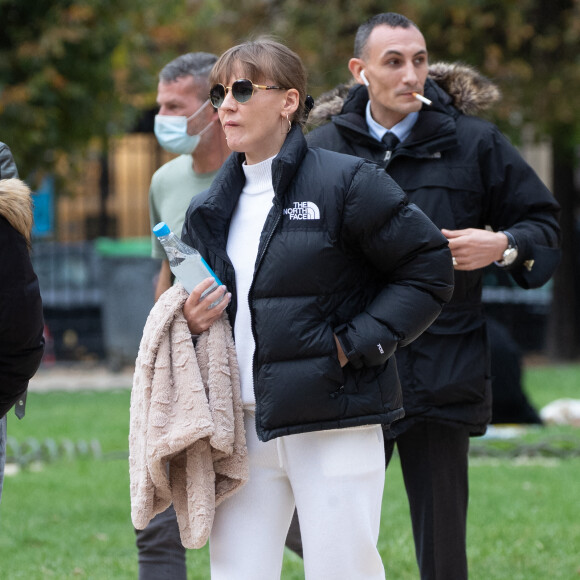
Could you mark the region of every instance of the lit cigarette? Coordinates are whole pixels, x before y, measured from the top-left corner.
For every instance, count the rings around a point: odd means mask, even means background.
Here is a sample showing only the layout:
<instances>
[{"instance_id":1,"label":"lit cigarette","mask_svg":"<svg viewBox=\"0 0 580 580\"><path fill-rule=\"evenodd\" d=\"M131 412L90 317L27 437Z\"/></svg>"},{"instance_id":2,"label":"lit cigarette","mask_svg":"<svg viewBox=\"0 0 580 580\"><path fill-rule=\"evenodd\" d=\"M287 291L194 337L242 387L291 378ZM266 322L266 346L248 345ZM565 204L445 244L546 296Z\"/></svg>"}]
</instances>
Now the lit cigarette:
<instances>
[{"instance_id":1,"label":"lit cigarette","mask_svg":"<svg viewBox=\"0 0 580 580\"><path fill-rule=\"evenodd\" d=\"M425 97L423 95L416 92L413 92L412 95L418 100L422 102L427 105L431 105L432 103L432 101Z\"/></svg>"}]
</instances>

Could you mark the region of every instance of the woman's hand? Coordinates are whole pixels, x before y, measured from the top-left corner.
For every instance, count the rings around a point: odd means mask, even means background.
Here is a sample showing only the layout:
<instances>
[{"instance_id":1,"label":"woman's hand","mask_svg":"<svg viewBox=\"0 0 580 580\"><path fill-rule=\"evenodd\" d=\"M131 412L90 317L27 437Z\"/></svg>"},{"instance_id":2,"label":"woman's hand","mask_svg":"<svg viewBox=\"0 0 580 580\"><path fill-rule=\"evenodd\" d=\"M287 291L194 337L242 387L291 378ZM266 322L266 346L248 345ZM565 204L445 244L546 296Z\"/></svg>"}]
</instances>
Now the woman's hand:
<instances>
[{"instance_id":1,"label":"woman's hand","mask_svg":"<svg viewBox=\"0 0 580 580\"><path fill-rule=\"evenodd\" d=\"M334 335L334 337L337 348L338 359L341 366L342 367L344 367L349 362L336 335Z\"/></svg>"},{"instance_id":2,"label":"woman's hand","mask_svg":"<svg viewBox=\"0 0 580 580\"><path fill-rule=\"evenodd\" d=\"M195 287L186 301L183 308L183 313L188 325L191 334L198 335L208 329L221 315L231 300L231 293L227 293L227 286L221 285L202 299L200 299L204 291L212 286L214 279L212 276L202 281ZM221 297L219 296L224 296L220 303L213 307L210 306Z\"/></svg>"}]
</instances>

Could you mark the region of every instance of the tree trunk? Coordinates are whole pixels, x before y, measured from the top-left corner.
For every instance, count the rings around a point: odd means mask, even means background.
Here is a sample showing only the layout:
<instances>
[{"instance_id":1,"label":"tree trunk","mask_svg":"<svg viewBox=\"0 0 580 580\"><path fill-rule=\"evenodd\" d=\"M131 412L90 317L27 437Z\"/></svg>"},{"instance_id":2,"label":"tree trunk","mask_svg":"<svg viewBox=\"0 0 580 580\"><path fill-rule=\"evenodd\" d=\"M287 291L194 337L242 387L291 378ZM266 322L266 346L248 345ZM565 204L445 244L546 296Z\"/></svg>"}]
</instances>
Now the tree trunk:
<instances>
[{"instance_id":1,"label":"tree trunk","mask_svg":"<svg viewBox=\"0 0 580 580\"><path fill-rule=\"evenodd\" d=\"M578 301L579 293L576 273L575 220L575 211L577 196L574 183L574 151L566 142L566 137L560 137L556 135L553 142L554 193L561 206L560 224L562 232L562 260L554 275L552 304L547 326L546 353L551 360L573 360L579 353L577 320L578 316Z\"/></svg>"},{"instance_id":2,"label":"tree trunk","mask_svg":"<svg viewBox=\"0 0 580 580\"><path fill-rule=\"evenodd\" d=\"M99 203L98 236L102 237L110 236L110 226L107 208L107 202L109 195L110 184L109 159L109 146L108 140L105 136L102 140L102 150L100 156L100 167L99 192L100 190Z\"/></svg>"}]
</instances>

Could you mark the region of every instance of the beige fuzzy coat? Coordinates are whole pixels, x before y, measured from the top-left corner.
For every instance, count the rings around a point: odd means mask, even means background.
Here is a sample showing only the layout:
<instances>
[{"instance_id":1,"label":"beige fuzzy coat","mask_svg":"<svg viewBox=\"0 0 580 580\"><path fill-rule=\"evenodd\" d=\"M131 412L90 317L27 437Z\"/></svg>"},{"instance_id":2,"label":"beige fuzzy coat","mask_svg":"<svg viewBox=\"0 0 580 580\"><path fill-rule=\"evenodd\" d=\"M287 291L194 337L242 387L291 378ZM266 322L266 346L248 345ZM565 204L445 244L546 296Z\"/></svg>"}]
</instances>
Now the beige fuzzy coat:
<instances>
[{"instance_id":1,"label":"beige fuzzy coat","mask_svg":"<svg viewBox=\"0 0 580 580\"><path fill-rule=\"evenodd\" d=\"M247 481L249 473L239 381L239 374L231 328L225 314L198 338L195 350L182 310L187 294L181 285L175 285L162 295L151 311L146 322L137 358L131 398L129 446L131 513L133 524L138 529L144 529L154 516L174 503L182 542L186 548L201 548L206 542L212 527L216 505L234 493Z\"/></svg>"}]
</instances>

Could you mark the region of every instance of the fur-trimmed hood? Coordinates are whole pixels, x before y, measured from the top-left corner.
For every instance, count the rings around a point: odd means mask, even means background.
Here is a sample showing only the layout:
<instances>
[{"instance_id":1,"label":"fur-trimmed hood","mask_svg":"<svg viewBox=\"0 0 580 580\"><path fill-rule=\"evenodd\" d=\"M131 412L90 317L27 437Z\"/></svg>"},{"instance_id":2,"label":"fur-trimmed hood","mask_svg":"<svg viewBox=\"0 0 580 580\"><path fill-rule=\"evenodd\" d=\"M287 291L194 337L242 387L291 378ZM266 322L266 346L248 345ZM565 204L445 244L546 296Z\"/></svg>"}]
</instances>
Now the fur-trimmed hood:
<instances>
[{"instance_id":1,"label":"fur-trimmed hood","mask_svg":"<svg viewBox=\"0 0 580 580\"><path fill-rule=\"evenodd\" d=\"M430 64L428 78L435 82L451 99L451 104L462 113L469 115L474 115L489 108L500 99L501 95L499 88L491 81L472 67L461 63L441 63ZM309 126L317 126L329 121L332 116L340 113L349 91L356 83L354 79L348 83L341 84L317 98L308 120Z\"/></svg>"},{"instance_id":2,"label":"fur-trimmed hood","mask_svg":"<svg viewBox=\"0 0 580 580\"><path fill-rule=\"evenodd\" d=\"M25 237L28 246L30 247L30 240L33 223L33 206L30 189L21 179L12 178L10 179L0 179L0 216L4 217L10 224L15 229Z\"/></svg>"}]
</instances>

